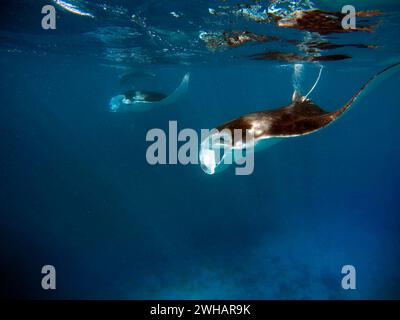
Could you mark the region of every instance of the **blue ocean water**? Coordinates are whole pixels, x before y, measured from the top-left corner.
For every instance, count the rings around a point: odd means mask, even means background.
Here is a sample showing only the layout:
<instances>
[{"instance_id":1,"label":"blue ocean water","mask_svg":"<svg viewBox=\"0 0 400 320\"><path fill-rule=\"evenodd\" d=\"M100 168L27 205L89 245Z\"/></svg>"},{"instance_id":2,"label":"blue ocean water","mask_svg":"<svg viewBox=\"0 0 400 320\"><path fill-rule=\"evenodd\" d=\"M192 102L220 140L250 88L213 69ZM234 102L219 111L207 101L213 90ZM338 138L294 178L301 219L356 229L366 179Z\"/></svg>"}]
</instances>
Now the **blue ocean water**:
<instances>
[{"instance_id":1,"label":"blue ocean water","mask_svg":"<svg viewBox=\"0 0 400 320\"><path fill-rule=\"evenodd\" d=\"M400 6L396 1L354 1L359 10L383 10L374 23L379 24L373 32L321 35L295 29L278 28L274 23L261 23L239 15L213 1L35 1L21 0L5 5L0 24L0 96L1 102L0 219L0 292L2 297L76 299L400 299L399 259L400 191L398 116L399 74L387 79L334 124L314 134L288 139L255 155L255 171L250 176L236 176L233 167L214 175L206 175L198 165L149 165L146 160L146 133L153 128L168 130L168 121L177 120L178 128L209 129L246 113L290 104L293 88L293 63L303 64L301 85L305 92L314 84L321 63L324 67L320 82L311 96L312 100L327 110L337 110L375 73L400 60L399 32ZM185 97L173 105L140 113L109 113L110 98L122 92L119 76L133 69L157 76L134 76L134 87L171 93L186 72L191 72L190 88ZM310 55L282 39L306 40L309 36L332 43L369 45L375 48L345 47L317 52L322 55L347 54L351 59L321 62L251 60L249 55L270 50ZM198 35L244 29L281 38L277 43L248 43L232 48L225 45L210 50ZM44 291L41 287L41 267L48 264L57 267L57 290ZM53 4L57 11L57 30L43 30L41 9L44 4ZM357 271L357 290L342 290L343 265L353 265ZM343 1L313 1L313 7L340 12ZM308 8L309 1L298 1L297 6ZM209 8L221 11L220 15L210 14ZM274 3L286 9L287 2Z\"/></svg>"}]
</instances>

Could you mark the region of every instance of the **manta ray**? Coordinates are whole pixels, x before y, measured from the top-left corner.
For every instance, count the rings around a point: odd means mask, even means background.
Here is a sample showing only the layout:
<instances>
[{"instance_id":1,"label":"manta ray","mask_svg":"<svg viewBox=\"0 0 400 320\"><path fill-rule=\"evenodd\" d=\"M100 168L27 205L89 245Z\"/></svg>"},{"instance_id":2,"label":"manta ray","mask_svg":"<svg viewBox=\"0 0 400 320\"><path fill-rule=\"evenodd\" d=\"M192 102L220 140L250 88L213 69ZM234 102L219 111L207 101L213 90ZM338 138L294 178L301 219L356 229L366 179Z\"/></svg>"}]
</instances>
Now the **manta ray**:
<instances>
[{"instance_id":1,"label":"manta ray","mask_svg":"<svg viewBox=\"0 0 400 320\"><path fill-rule=\"evenodd\" d=\"M326 127L336 120L358 101L364 95L380 82L400 70L400 62L386 68L372 77L340 108L332 112L326 111L311 100L308 97L316 86L321 76L322 67L320 70L318 78L315 84L306 96L302 96L295 90L290 104L277 109L256 112L244 115L231 121L225 123L217 127L217 131L212 131L211 134L204 138L200 147L200 164L203 170L209 174L213 174L226 168L233 160L223 161L229 159L228 155L232 156L236 150L245 150L245 152L251 152L271 146L286 138L302 136L316 132ZM241 133L238 140L234 134L235 129L240 129ZM245 132L250 132L252 138L250 140Z\"/></svg>"},{"instance_id":2,"label":"manta ray","mask_svg":"<svg viewBox=\"0 0 400 320\"><path fill-rule=\"evenodd\" d=\"M187 91L189 83L190 75L188 72L183 78L179 86L169 95L152 91L129 90L123 94L113 97L110 102L110 112L138 112L147 111L154 108L161 106L169 105L174 103L180 99Z\"/></svg>"}]
</instances>

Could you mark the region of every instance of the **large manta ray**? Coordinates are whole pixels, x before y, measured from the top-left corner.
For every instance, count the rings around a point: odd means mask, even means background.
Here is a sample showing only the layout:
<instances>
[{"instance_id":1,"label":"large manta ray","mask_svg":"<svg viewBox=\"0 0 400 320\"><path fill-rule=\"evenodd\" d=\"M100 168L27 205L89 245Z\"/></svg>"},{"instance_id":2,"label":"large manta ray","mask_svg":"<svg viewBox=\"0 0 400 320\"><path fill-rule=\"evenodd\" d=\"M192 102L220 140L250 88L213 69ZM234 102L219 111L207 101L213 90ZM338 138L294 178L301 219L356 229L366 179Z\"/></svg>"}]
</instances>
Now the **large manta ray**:
<instances>
[{"instance_id":1,"label":"large manta ray","mask_svg":"<svg viewBox=\"0 0 400 320\"><path fill-rule=\"evenodd\" d=\"M235 150L246 150L246 152L251 152L260 148L266 148L280 141L285 138L300 136L315 132L329 125L337 119L365 94L381 81L400 70L400 62L386 68L372 77L367 83L362 86L350 100L337 110L332 112L325 111L307 97L315 87L317 82L306 96L301 96L297 91L293 94L292 103L286 106L276 109L257 112L245 115L221 125L217 127L218 132L213 132L202 141L200 151L200 163L203 170L209 174L213 174L225 168L227 164L232 163L232 157L227 161L223 161L229 159L228 155L233 156ZM241 129L241 135L238 140L234 135L234 129ZM252 139L246 138L246 130L251 133ZM321 74L321 70L317 81Z\"/></svg>"}]
</instances>

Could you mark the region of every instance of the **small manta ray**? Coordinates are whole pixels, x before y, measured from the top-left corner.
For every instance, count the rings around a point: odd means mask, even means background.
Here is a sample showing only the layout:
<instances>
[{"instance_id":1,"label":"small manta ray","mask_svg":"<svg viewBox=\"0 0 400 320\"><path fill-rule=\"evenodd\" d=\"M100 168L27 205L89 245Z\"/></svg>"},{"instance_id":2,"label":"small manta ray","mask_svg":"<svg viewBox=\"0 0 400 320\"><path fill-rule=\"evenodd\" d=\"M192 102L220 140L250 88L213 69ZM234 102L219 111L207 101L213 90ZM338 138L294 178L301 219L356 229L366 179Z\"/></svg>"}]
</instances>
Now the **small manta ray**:
<instances>
[{"instance_id":1,"label":"small manta ray","mask_svg":"<svg viewBox=\"0 0 400 320\"><path fill-rule=\"evenodd\" d=\"M322 68L320 70L318 78L316 82L310 91L306 96L301 96L298 91L294 92L291 104L277 109L257 112L245 115L217 127L218 132L213 132L202 141L200 149L200 163L204 172L211 174L221 171L227 167L232 161L224 161L228 155L232 156L235 150L243 150L250 152L269 147L286 138L301 136L309 134L318 131L332 123L342 115L364 95L380 82L400 70L400 62L388 67L375 75L365 84L356 93L349 101L336 111L330 112L324 110L308 98L310 94L316 86L321 76ZM241 129L241 138L233 140L234 132L235 129ZM252 138L250 142L246 136L247 129L251 134Z\"/></svg>"},{"instance_id":2,"label":"small manta ray","mask_svg":"<svg viewBox=\"0 0 400 320\"><path fill-rule=\"evenodd\" d=\"M174 103L182 97L187 91L189 83L190 75L188 72L183 78L179 86L169 95L161 93L150 91L129 90L123 94L113 97L110 102L110 112L138 112L147 111L156 107L162 106L169 105Z\"/></svg>"}]
</instances>

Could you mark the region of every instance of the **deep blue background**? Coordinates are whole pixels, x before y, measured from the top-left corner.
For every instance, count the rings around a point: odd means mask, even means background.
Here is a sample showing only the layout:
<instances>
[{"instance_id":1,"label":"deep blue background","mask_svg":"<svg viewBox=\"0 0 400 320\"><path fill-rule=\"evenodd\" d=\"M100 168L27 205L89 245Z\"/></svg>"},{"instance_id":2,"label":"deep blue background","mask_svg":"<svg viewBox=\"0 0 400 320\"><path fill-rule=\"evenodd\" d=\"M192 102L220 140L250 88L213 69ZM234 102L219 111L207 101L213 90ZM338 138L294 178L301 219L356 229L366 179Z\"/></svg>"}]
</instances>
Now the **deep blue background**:
<instances>
[{"instance_id":1,"label":"deep blue background","mask_svg":"<svg viewBox=\"0 0 400 320\"><path fill-rule=\"evenodd\" d=\"M287 140L255 155L255 173L249 176L235 176L233 168L213 176L205 175L199 166L149 166L146 161L146 132L153 128L168 129L168 120L178 120L178 128L211 128L244 113L278 107L289 103L292 93L292 69L272 62L187 66L161 65L151 67L158 74L153 87L166 93L173 90L185 72L190 71L192 76L188 95L176 105L140 114L113 114L108 112L108 101L120 91L117 80L122 71L102 66L101 61L76 53L83 48L65 40L67 53L33 54L1 50L0 56L0 296L5 297L35 298L170 299L179 298L218 299L293 299L306 298L319 299L400 298L399 277L400 186L399 75L385 81L333 125L312 135ZM327 110L335 110L348 100L373 74L396 60L396 47L383 47L379 53L388 54L388 59L374 59L374 51L357 52L361 58L371 58L363 65L351 61L326 63L320 83L310 98ZM41 267L47 263L57 268L57 290L49 292L41 290ZM341 267L348 263L357 268L357 291L346 291L341 288ZM306 65L302 84L305 92L311 86L318 72L318 67ZM16 29L13 16L5 10L2 28ZM32 32L42 33L35 17L30 17L21 32L33 26ZM70 33L88 25L68 23Z\"/></svg>"},{"instance_id":2,"label":"deep blue background","mask_svg":"<svg viewBox=\"0 0 400 320\"><path fill-rule=\"evenodd\" d=\"M225 120L255 109L275 107L287 103L291 93L291 71L266 64L217 70L193 69L189 96L178 105L142 114L111 114L107 112L108 99L115 93L115 72L85 60L12 56L0 57L1 76L1 251L1 294L21 297L86 298L398 298L399 232L399 191L398 76L387 81L335 124L313 135L288 140L255 155L255 174L245 177L235 176L233 168L215 176L205 175L198 166L149 166L145 158L147 129L156 127L167 129L169 120L178 120L179 128L210 128ZM353 72L333 70L328 66L313 97L316 102L332 110L342 104L376 69ZM54 264L57 269L58 283L56 292L43 292L40 287L40 269L43 264ZM358 270L357 291L349 292L340 289L341 266L352 263ZM183 74L183 70L160 70L171 82L165 89L174 87ZM317 69L308 67L306 74L312 82Z\"/></svg>"}]
</instances>

